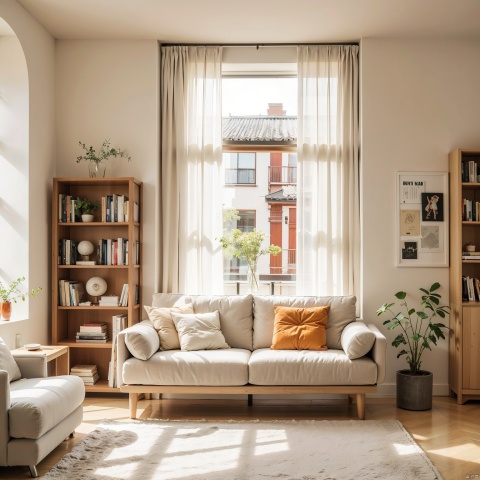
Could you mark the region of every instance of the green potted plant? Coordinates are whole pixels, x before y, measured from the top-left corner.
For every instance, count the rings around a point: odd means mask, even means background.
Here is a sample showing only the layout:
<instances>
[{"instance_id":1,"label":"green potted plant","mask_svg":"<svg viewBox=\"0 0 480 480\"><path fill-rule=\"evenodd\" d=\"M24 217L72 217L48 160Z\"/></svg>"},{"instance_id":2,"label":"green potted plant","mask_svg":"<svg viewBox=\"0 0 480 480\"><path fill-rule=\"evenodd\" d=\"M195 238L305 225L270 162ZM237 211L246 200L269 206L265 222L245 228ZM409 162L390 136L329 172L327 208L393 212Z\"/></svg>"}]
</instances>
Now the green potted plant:
<instances>
[{"instance_id":1,"label":"green potted plant","mask_svg":"<svg viewBox=\"0 0 480 480\"><path fill-rule=\"evenodd\" d=\"M42 290L41 287L32 290L28 292L22 292L19 287L24 280L25 282L25 277L23 276L18 278L6 286L0 281L0 300L1 319L6 321L10 320L11 314L11 302L16 303L21 300L21 301L25 301L28 296L34 297L37 294Z\"/></svg>"},{"instance_id":2,"label":"green potted plant","mask_svg":"<svg viewBox=\"0 0 480 480\"><path fill-rule=\"evenodd\" d=\"M267 235L262 231L255 229L249 232L243 232L238 229L227 231L223 235L219 240L222 245L223 249L227 251L229 256L233 256L247 261L248 268L247 273L247 278L248 288L250 292L257 292L259 289L259 276L257 270L257 264L259 257L266 254L277 255L281 252L281 247L272 244L265 248L261 247Z\"/></svg>"},{"instance_id":3,"label":"green potted plant","mask_svg":"<svg viewBox=\"0 0 480 480\"><path fill-rule=\"evenodd\" d=\"M396 293L395 297L401 301L400 307L396 312L391 309L396 303L384 303L377 311L377 316L388 313L392 317L382 322L390 330L398 329L402 331L391 341L393 346L401 349L396 358L404 356L410 368L397 371L397 406L409 410L429 410L432 405L433 373L421 369L422 356L426 349L432 350L432 345L437 346L437 340L445 339L443 329L449 330L447 326L437 321L439 316L442 320L449 314L450 307L440 304L441 296L438 292L441 284L435 283L428 289L420 288L421 294L418 308L413 308L407 302L407 292L401 291Z\"/></svg>"},{"instance_id":4,"label":"green potted plant","mask_svg":"<svg viewBox=\"0 0 480 480\"><path fill-rule=\"evenodd\" d=\"M99 202L95 201L91 201L85 198L86 199L80 199L76 201L75 206L76 211L80 214L83 222L92 222L94 218L93 213L97 210L99 206Z\"/></svg>"},{"instance_id":5,"label":"green potted plant","mask_svg":"<svg viewBox=\"0 0 480 480\"><path fill-rule=\"evenodd\" d=\"M106 167L106 162L111 156L115 157L126 158L128 162L132 158L124 151L119 148L110 147L110 139L105 139L98 152L91 146L87 147L85 143L79 141L79 144L86 153L77 157L76 164L85 161L89 162L89 176L93 178L101 178L105 177Z\"/></svg>"}]
</instances>

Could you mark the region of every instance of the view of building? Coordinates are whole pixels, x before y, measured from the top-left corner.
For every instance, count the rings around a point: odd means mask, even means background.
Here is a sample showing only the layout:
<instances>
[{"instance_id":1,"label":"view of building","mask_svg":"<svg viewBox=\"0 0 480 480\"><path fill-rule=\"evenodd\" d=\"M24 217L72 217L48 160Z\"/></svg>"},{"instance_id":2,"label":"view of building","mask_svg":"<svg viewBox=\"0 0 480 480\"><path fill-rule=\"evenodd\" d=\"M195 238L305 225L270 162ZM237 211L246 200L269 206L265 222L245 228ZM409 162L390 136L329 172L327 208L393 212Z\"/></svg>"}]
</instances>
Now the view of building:
<instances>
[{"instance_id":1,"label":"view of building","mask_svg":"<svg viewBox=\"0 0 480 480\"><path fill-rule=\"evenodd\" d=\"M282 103L269 103L266 115L248 116L229 116L223 118L224 169L225 173L224 208L237 210L239 218L232 227L244 231L261 230L268 235L268 243L281 246L282 254L261 257L258 265L261 281L272 282L291 282L295 280L296 266L296 213L297 159L296 150L297 128L297 116L287 116ZM235 258L225 260L224 272L226 281L239 281L246 275L246 264Z\"/></svg>"}]
</instances>

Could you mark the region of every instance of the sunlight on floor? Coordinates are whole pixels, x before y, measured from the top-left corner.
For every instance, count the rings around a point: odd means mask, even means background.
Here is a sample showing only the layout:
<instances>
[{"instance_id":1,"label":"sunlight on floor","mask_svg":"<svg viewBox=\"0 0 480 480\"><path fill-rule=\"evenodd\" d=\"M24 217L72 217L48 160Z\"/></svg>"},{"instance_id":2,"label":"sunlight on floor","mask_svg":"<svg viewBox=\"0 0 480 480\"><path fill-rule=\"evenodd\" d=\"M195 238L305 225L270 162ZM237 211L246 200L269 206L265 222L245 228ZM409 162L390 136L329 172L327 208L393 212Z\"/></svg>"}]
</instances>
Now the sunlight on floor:
<instances>
[{"instance_id":1,"label":"sunlight on floor","mask_svg":"<svg viewBox=\"0 0 480 480\"><path fill-rule=\"evenodd\" d=\"M414 445L409 444L409 445L402 444L398 444L394 443L393 446L399 455L401 456L414 454L418 452L418 448Z\"/></svg>"},{"instance_id":2,"label":"sunlight on floor","mask_svg":"<svg viewBox=\"0 0 480 480\"><path fill-rule=\"evenodd\" d=\"M434 454L451 458L461 460L465 460L467 452L469 458L480 458L480 446L470 443L466 444L458 445L443 449L429 449L428 452L430 454Z\"/></svg>"}]
</instances>

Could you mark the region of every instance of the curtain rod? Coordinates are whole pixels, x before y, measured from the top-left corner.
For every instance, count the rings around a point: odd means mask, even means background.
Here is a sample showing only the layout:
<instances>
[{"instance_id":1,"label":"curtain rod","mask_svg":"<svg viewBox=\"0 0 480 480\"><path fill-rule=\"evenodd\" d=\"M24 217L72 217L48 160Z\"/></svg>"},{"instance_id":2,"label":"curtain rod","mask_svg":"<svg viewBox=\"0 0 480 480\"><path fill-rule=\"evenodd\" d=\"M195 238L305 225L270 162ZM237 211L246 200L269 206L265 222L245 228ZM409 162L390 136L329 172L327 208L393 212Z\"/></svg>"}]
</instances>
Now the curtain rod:
<instances>
[{"instance_id":1,"label":"curtain rod","mask_svg":"<svg viewBox=\"0 0 480 480\"><path fill-rule=\"evenodd\" d=\"M231 47L256 47L258 51L259 47L285 47L308 46L315 46L320 45L337 46L354 45L358 46L360 42L330 43L246 43L230 44L226 43L222 44L218 43L177 43L163 43L160 41L161 46L208 46Z\"/></svg>"}]
</instances>

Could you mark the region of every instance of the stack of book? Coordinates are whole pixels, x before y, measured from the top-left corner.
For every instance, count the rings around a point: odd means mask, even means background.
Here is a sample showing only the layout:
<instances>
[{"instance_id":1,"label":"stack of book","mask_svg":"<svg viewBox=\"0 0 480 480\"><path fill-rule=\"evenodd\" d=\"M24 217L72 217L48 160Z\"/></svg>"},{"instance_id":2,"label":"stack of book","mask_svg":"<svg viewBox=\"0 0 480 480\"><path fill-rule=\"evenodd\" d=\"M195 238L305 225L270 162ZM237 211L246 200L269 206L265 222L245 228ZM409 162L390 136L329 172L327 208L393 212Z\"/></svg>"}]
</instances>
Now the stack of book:
<instances>
[{"instance_id":1,"label":"stack of book","mask_svg":"<svg viewBox=\"0 0 480 480\"><path fill-rule=\"evenodd\" d=\"M99 306L114 307L118 306L119 304L119 297L116 295L104 295L100 297Z\"/></svg>"},{"instance_id":2,"label":"stack of book","mask_svg":"<svg viewBox=\"0 0 480 480\"><path fill-rule=\"evenodd\" d=\"M465 260L480 260L480 252L468 252L464 251L466 252L462 252L462 259Z\"/></svg>"},{"instance_id":3,"label":"stack of book","mask_svg":"<svg viewBox=\"0 0 480 480\"><path fill-rule=\"evenodd\" d=\"M108 336L107 327L106 323L88 323L80 326L80 331L76 335L76 342L97 343L106 343L108 340Z\"/></svg>"},{"instance_id":4,"label":"stack of book","mask_svg":"<svg viewBox=\"0 0 480 480\"><path fill-rule=\"evenodd\" d=\"M85 288L83 283L75 280L59 280L59 306L77 306L81 303L86 302L86 295Z\"/></svg>"},{"instance_id":5,"label":"stack of book","mask_svg":"<svg viewBox=\"0 0 480 480\"><path fill-rule=\"evenodd\" d=\"M75 375L80 377L83 381L85 385L94 385L99 379L99 375L97 365L76 365L70 369L70 375Z\"/></svg>"}]
</instances>

